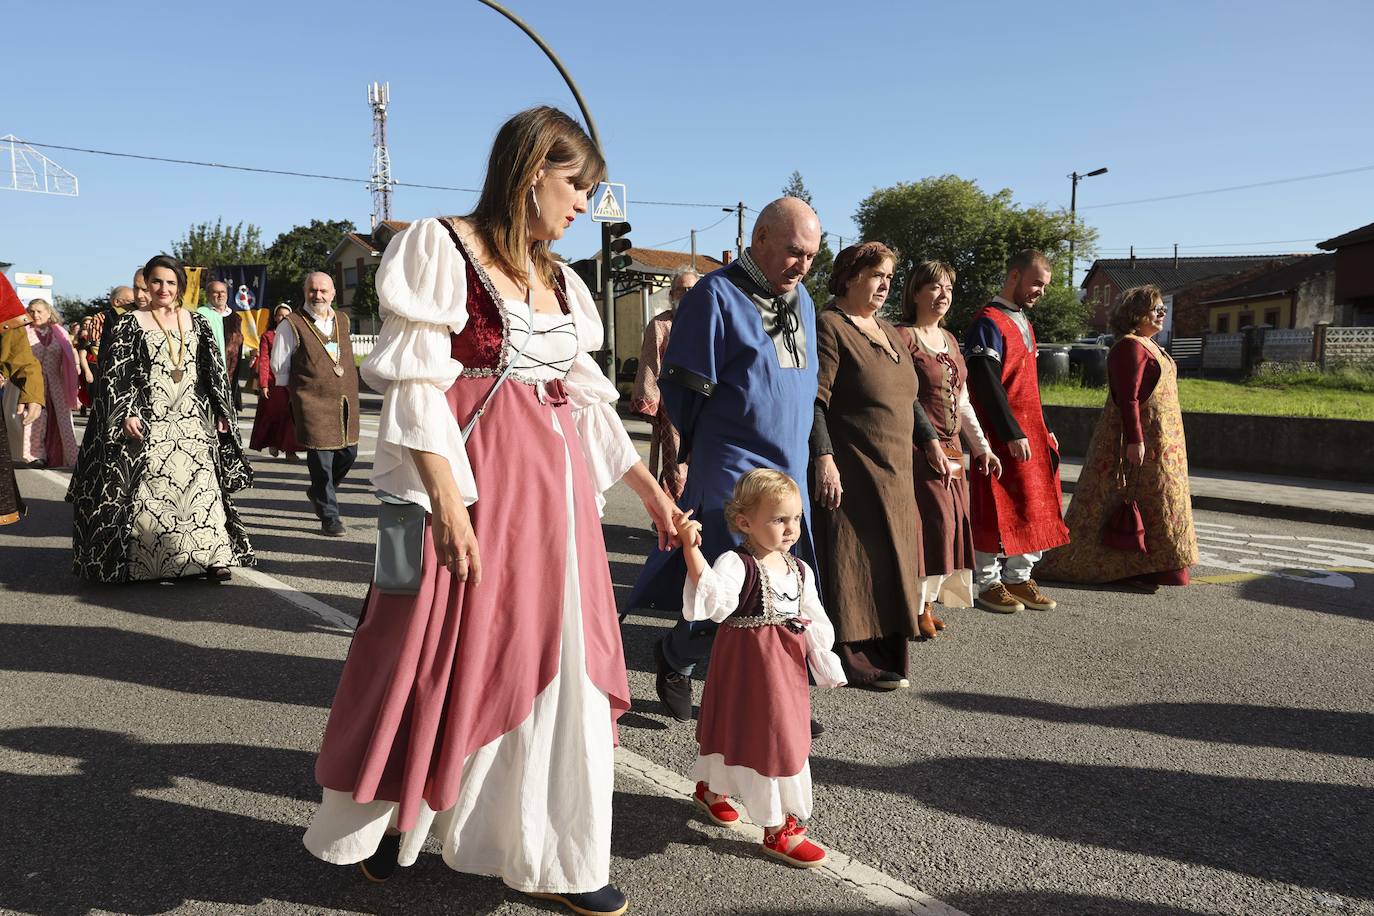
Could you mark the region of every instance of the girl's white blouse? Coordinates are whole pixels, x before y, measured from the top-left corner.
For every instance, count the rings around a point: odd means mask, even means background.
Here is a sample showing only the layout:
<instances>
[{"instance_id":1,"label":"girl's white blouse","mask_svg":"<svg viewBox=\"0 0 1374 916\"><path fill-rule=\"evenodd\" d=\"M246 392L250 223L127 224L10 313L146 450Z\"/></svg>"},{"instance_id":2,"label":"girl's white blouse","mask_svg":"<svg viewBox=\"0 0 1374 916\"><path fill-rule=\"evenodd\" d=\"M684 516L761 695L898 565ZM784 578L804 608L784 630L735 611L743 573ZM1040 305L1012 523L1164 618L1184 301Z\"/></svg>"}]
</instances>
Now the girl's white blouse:
<instances>
[{"instance_id":1,"label":"girl's white blouse","mask_svg":"<svg viewBox=\"0 0 1374 916\"><path fill-rule=\"evenodd\" d=\"M774 610L782 616L800 616L810 621L804 632L807 649L807 659L817 685L823 687L844 686L846 680L840 660L832 650L835 638L834 629L822 605L815 583L815 575L803 560L796 560L802 569L804 582L796 598L789 600L773 595ZM701 574L700 581L694 584L689 575L684 586L683 617L690 621L710 621L721 623L737 611L746 573L743 559L735 550L728 550ZM795 588L797 583L790 573L783 576L770 572L773 582L787 592Z\"/></svg>"},{"instance_id":2,"label":"girl's white blouse","mask_svg":"<svg viewBox=\"0 0 1374 916\"><path fill-rule=\"evenodd\" d=\"M424 219L413 223L391 240L378 267L375 280L383 322L377 343L361 367L362 378L383 395L372 481L380 490L432 509L410 449L444 456L465 503L470 506L479 498L458 421L449 409L445 395L464 369L451 355L450 335L461 333L468 319L466 261L438 219ZM640 459L614 408L619 394L589 354L603 346L602 324L589 290L574 272L562 264L576 342L562 379L573 413L578 435L601 507L604 493ZM510 355L516 354L535 319L527 303L498 301L510 316ZM506 384L522 384L523 360ZM489 413L480 422L501 422Z\"/></svg>"}]
</instances>

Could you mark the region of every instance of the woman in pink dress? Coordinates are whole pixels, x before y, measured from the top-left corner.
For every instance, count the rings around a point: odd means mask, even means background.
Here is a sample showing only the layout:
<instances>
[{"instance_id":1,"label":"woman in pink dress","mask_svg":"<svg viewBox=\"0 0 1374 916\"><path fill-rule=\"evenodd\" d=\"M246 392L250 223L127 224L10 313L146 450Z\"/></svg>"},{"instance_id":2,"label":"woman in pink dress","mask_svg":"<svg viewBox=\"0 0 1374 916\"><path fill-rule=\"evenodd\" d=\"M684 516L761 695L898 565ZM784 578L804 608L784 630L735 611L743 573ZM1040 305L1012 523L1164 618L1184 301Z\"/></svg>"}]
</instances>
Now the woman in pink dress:
<instances>
[{"instance_id":1,"label":"woman in pink dress","mask_svg":"<svg viewBox=\"0 0 1374 916\"><path fill-rule=\"evenodd\" d=\"M30 345L42 368L44 378L45 402L38 421L23 427L20 460L30 466L62 468L75 465L78 449L71 413L80 408L77 357L68 334L54 314L52 307L46 300L33 299L27 307L32 322L27 328Z\"/></svg>"},{"instance_id":2,"label":"woman in pink dress","mask_svg":"<svg viewBox=\"0 0 1374 916\"><path fill-rule=\"evenodd\" d=\"M378 489L426 509L418 594L385 593L374 583L343 671L315 770L324 798L303 841L312 854L335 864L361 863L368 877L380 881L415 861L427 838L434 837L449 868L498 878L517 891L557 901L580 914L620 914L628 904L609 879L614 720L629 707L629 691L600 517L604 491L624 476L668 542L675 507L644 466L614 410L617 392L590 355L603 346L603 329L590 293L574 272L552 258L549 248L587 207L587 194L606 171L598 151L574 119L543 106L517 114L498 131L481 197L468 217L418 220L390 241L375 276L383 326L361 375L383 394L373 478Z\"/></svg>"}]
</instances>

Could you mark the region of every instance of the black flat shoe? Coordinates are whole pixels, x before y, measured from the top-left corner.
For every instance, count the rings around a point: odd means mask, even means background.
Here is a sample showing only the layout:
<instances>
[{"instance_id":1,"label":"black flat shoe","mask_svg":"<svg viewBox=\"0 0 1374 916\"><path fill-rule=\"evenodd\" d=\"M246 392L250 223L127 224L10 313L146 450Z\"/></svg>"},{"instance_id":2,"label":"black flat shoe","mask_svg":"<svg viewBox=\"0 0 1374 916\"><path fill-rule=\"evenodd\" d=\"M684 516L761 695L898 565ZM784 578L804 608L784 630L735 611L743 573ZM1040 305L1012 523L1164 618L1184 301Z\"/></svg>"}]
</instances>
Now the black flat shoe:
<instances>
[{"instance_id":1,"label":"black flat shoe","mask_svg":"<svg viewBox=\"0 0 1374 916\"><path fill-rule=\"evenodd\" d=\"M656 692L670 714L679 721L690 721L692 717L692 686L690 676L682 674L669 666L660 641L654 643L654 657L656 669Z\"/></svg>"},{"instance_id":2,"label":"black flat shoe","mask_svg":"<svg viewBox=\"0 0 1374 916\"><path fill-rule=\"evenodd\" d=\"M871 681L857 685L867 689L879 691L890 691L909 687L909 680L897 673L884 670Z\"/></svg>"},{"instance_id":3,"label":"black flat shoe","mask_svg":"<svg viewBox=\"0 0 1374 916\"><path fill-rule=\"evenodd\" d=\"M625 895L612 885L608 885L597 891L585 893L554 893L532 892L527 895L533 897L558 902L580 916L619 916L627 911L628 905Z\"/></svg>"},{"instance_id":4,"label":"black flat shoe","mask_svg":"<svg viewBox=\"0 0 1374 916\"><path fill-rule=\"evenodd\" d=\"M810 732L813 739L818 737L825 732L824 726L818 721L814 719L810 719Z\"/></svg>"},{"instance_id":5,"label":"black flat shoe","mask_svg":"<svg viewBox=\"0 0 1374 916\"><path fill-rule=\"evenodd\" d=\"M398 866L398 859L401 834L385 834L374 854L358 864L365 877L370 881L377 883L385 882L393 875Z\"/></svg>"},{"instance_id":6,"label":"black flat shoe","mask_svg":"<svg viewBox=\"0 0 1374 916\"><path fill-rule=\"evenodd\" d=\"M227 567L211 567L205 571L204 575L207 580L222 582L231 579L231 572Z\"/></svg>"}]
</instances>

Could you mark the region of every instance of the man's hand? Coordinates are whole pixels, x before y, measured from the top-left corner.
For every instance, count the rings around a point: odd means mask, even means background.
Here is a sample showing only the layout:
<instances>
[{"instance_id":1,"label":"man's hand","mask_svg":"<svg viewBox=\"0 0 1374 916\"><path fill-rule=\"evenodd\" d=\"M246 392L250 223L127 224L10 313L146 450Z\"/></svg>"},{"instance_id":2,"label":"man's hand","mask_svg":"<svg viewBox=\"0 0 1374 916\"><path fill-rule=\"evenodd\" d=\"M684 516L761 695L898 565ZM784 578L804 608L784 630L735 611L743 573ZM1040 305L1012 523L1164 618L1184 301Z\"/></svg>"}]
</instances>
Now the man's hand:
<instances>
[{"instance_id":1,"label":"man's hand","mask_svg":"<svg viewBox=\"0 0 1374 916\"><path fill-rule=\"evenodd\" d=\"M135 441L140 441L144 440L143 423L141 419L135 416L131 416L126 418L123 424L123 429L125 436Z\"/></svg>"},{"instance_id":2,"label":"man's hand","mask_svg":"<svg viewBox=\"0 0 1374 916\"><path fill-rule=\"evenodd\" d=\"M1049 445L1052 450L1057 453L1060 451L1059 443L1056 436L1053 432L1047 432Z\"/></svg>"},{"instance_id":3,"label":"man's hand","mask_svg":"<svg viewBox=\"0 0 1374 916\"><path fill-rule=\"evenodd\" d=\"M1027 461L1032 457L1032 452L1027 438L1023 437L1012 441L1007 445L1012 457L1020 461Z\"/></svg>"},{"instance_id":4,"label":"man's hand","mask_svg":"<svg viewBox=\"0 0 1374 916\"><path fill-rule=\"evenodd\" d=\"M30 425L38 419L42 409L42 405L37 403L27 403L18 406L16 414L24 425Z\"/></svg>"},{"instance_id":5,"label":"man's hand","mask_svg":"<svg viewBox=\"0 0 1374 916\"><path fill-rule=\"evenodd\" d=\"M973 457L974 470L985 476L990 475L1000 479L1002 469L1001 460L991 450Z\"/></svg>"}]
</instances>

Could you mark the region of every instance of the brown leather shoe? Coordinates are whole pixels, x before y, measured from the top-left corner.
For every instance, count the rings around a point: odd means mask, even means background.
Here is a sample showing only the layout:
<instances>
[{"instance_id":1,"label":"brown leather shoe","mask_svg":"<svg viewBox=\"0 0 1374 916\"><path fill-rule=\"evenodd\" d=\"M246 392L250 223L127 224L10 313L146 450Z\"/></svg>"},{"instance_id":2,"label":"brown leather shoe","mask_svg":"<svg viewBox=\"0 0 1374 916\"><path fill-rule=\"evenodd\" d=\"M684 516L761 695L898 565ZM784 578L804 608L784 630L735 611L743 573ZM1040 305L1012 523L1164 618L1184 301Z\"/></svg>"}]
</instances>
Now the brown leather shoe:
<instances>
[{"instance_id":1,"label":"brown leather shoe","mask_svg":"<svg viewBox=\"0 0 1374 916\"><path fill-rule=\"evenodd\" d=\"M932 621L932 617L928 610L929 604L926 605L927 610L918 616L918 630L922 639L932 639L936 637L937 631Z\"/></svg>"},{"instance_id":2,"label":"brown leather shoe","mask_svg":"<svg viewBox=\"0 0 1374 916\"><path fill-rule=\"evenodd\" d=\"M932 602L925 602L924 607L924 615L928 617L936 630L941 631L947 627L944 622L934 614Z\"/></svg>"},{"instance_id":3,"label":"brown leather shoe","mask_svg":"<svg viewBox=\"0 0 1374 916\"><path fill-rule=\"evenodd\" d=\"M1004 614L1011 614L1025 609L1024 605L1003 584L999 582L980 593L975 601L976 606L986 611Z\"/></svg>"},{"instance_id":4,"label":"brown leather shoe","mask_svg":"<svg viewBox=\"0 0 1374 916\"><path fill-rule=\"evenodd\" d=\"M1025 583L1005 584L1004 588L1028 608L1040 610L1054 610L1057 606L1057 602L1039 590L1035 580L1029 579Z\"/></svg>"}]
</instances>

